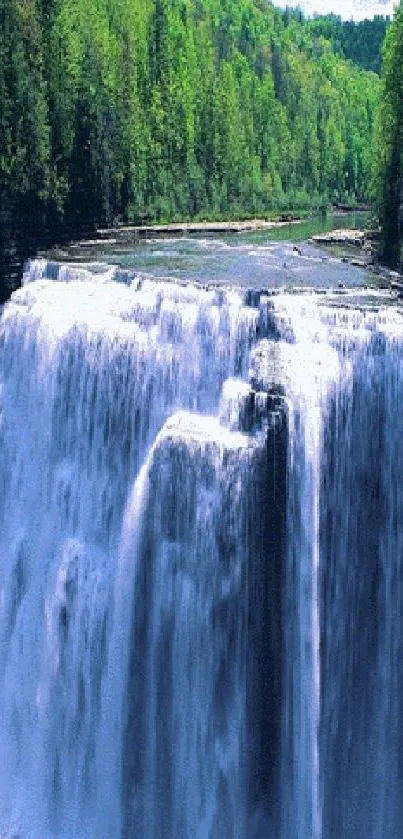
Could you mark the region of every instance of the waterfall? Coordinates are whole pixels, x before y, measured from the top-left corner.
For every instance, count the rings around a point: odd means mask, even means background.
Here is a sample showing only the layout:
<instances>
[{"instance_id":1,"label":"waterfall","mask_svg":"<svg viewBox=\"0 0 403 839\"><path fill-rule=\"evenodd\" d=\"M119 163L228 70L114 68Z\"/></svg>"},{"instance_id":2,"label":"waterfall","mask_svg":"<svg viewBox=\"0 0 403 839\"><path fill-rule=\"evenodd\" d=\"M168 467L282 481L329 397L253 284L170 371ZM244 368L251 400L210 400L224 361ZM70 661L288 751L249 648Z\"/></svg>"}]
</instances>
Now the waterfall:
<instances>
[{"instance_id":1,"label":"waterfall","mask_svg":"<svg viewBox=\"0 0 403 839\"><path fill-rule=\"evenodd\" d=\"M0 327L0 837L27 839L365 839L400 839L402 832L402 614L403 494L399 484L403 466L403 331L400 311L382 294L279 295L155 279L100 263L78 266L35 260L26 266L23 285L4 307Z\"/></svg>"}]
</instances>

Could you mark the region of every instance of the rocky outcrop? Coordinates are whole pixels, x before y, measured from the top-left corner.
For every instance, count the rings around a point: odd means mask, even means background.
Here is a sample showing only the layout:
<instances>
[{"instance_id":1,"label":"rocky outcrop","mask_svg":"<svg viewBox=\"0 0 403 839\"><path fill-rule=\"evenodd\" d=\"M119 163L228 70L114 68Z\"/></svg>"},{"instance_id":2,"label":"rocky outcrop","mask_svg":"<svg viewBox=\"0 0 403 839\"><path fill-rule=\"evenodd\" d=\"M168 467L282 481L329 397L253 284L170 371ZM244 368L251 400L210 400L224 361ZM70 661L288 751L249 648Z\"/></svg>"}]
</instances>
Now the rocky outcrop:
<instances>
[{"instance_id":1,"label":"rocky outcrop","mask_svg":"<svg viewBox=\"0 0 403 839\"><path fill-rule=\"evenodd\" d=\"M310 241L317 244L332 245L342 245L358 247L360 248L364 246L366 235L364 231L352 229L340 230L334 230L327 233L318 234L313 236Z\"/></svg>"}]
</instances>

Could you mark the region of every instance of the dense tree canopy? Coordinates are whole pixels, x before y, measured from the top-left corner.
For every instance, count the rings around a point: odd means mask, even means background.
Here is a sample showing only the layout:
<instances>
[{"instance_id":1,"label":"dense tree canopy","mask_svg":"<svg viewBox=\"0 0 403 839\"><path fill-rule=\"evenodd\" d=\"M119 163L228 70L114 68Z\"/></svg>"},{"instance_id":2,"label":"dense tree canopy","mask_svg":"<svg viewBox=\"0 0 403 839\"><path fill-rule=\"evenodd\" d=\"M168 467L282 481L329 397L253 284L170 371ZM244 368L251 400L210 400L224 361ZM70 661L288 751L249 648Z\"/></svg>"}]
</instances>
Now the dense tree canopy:
<instances>
[{"instance_id":1,"label":"dense tree canopy","mask_svg":"<svg viewBox=\"0 0 403 839\"><path fill-rule=\"evenodd\" d=\"M378 194L379 210L382 229L382 254L386 261L393 265L397 265L402 262L403 224L403 3L401 2L395 14L394 20L385 40L381 95L379 114L379 124L377 140Z\"/></svg>"},{"instance_id":2,"label":"dense tree canopy","mask_svg":"<svg viewBox=\"0 0 403 839\"><path fill-rule=\"evenodd\" d=\"M117 218L135 220L262 212L317 205L329 201L364 201L370 196L371 151L379 86L378 77L336 54L333 35L316 23L282 12L263 0L27 0L0 0L0 208L78 225Z\"/></svg>"},{"instance_id":3,"label":"dense tree canopy","mask_svg":"<svg viewBox=\"0 0 403 839\"><path fill-rule=\"evenodd\" d=\"M325 16L316 15L307 24L312 35L317 37L321 35L330 41L336 54L352 61L363 68L379 74L381 70L382 52L382 47L385 36L390 24L390 18L375 15L374 19L356 22L352 20L346 21L339 16L330 14Z\"/></svg>"}]
</instances>

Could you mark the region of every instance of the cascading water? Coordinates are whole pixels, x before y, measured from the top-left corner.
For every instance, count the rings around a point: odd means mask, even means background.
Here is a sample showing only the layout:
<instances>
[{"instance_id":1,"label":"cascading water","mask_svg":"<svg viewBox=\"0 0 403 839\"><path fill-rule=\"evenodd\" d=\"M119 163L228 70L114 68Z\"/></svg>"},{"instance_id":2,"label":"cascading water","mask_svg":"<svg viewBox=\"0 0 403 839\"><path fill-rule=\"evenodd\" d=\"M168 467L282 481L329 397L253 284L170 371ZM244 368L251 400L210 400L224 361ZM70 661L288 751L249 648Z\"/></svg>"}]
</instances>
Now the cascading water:
<instances>
[{"instance_id":1,"label":"cascading water","mask_svg":"<svg viewBox=\"0 0 403 839\"><path fill-rule=\"evenodd\" d=\"M265 433L244 434L237 427L250 393L240 378L247 375L249 346L256 336L258 310L243 306L242 295L150 282L128 286L87 274L65 275L59 283L38 276L42 264L33 264L30 280L4 311L2 326L2 458L3 462L1 660L1 814L26 836L107 837L134 834L146 837L244 836L248 810L246 776L247 657L248 597L260 550L249 506L262 495L264 480L256 478L266 451Z\"/></svg>"},{"instance_id":2,"label":"cascading water","mask_svg":"<svg viewBox=\"0 0 403 839\"><path fill-rule=\"evenodd\" d=\"M354 839L401 839L403 831L402 782L402 607L403 491L399 490L403 464L403 323L399 310L356 294L344 305L342 297L280 294L276 296L152 280L102 264L77 268L36 260L27 267L24 285L5 307L1 322L0 522L0 836L28 839Z\"/></svg>"}]
</instances>

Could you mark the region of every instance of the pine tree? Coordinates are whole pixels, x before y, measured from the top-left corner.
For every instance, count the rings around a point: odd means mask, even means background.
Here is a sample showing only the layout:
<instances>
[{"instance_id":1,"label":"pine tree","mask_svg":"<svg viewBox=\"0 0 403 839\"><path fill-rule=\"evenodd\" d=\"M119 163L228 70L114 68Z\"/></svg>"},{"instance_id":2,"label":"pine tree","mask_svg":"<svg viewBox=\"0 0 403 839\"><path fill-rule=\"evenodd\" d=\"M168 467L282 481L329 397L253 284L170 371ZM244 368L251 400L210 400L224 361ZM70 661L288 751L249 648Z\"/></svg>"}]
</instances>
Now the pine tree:
<instances>
[{"instance_id":1,"label":"pine tree","mask_svg":"<svg viewBox=\"0 0 403 839\"><path fill-rule=\"evenodd\" d=\"M378 196L379 212L382 230L381 251L383 258L392 265L398 265L401 261L401 248L403 237L403 6L402 1L395 14L394 21L388 32L385 42L382 81L382 91L377 142L378 176Z\"/></svg>"}]
</instances>

